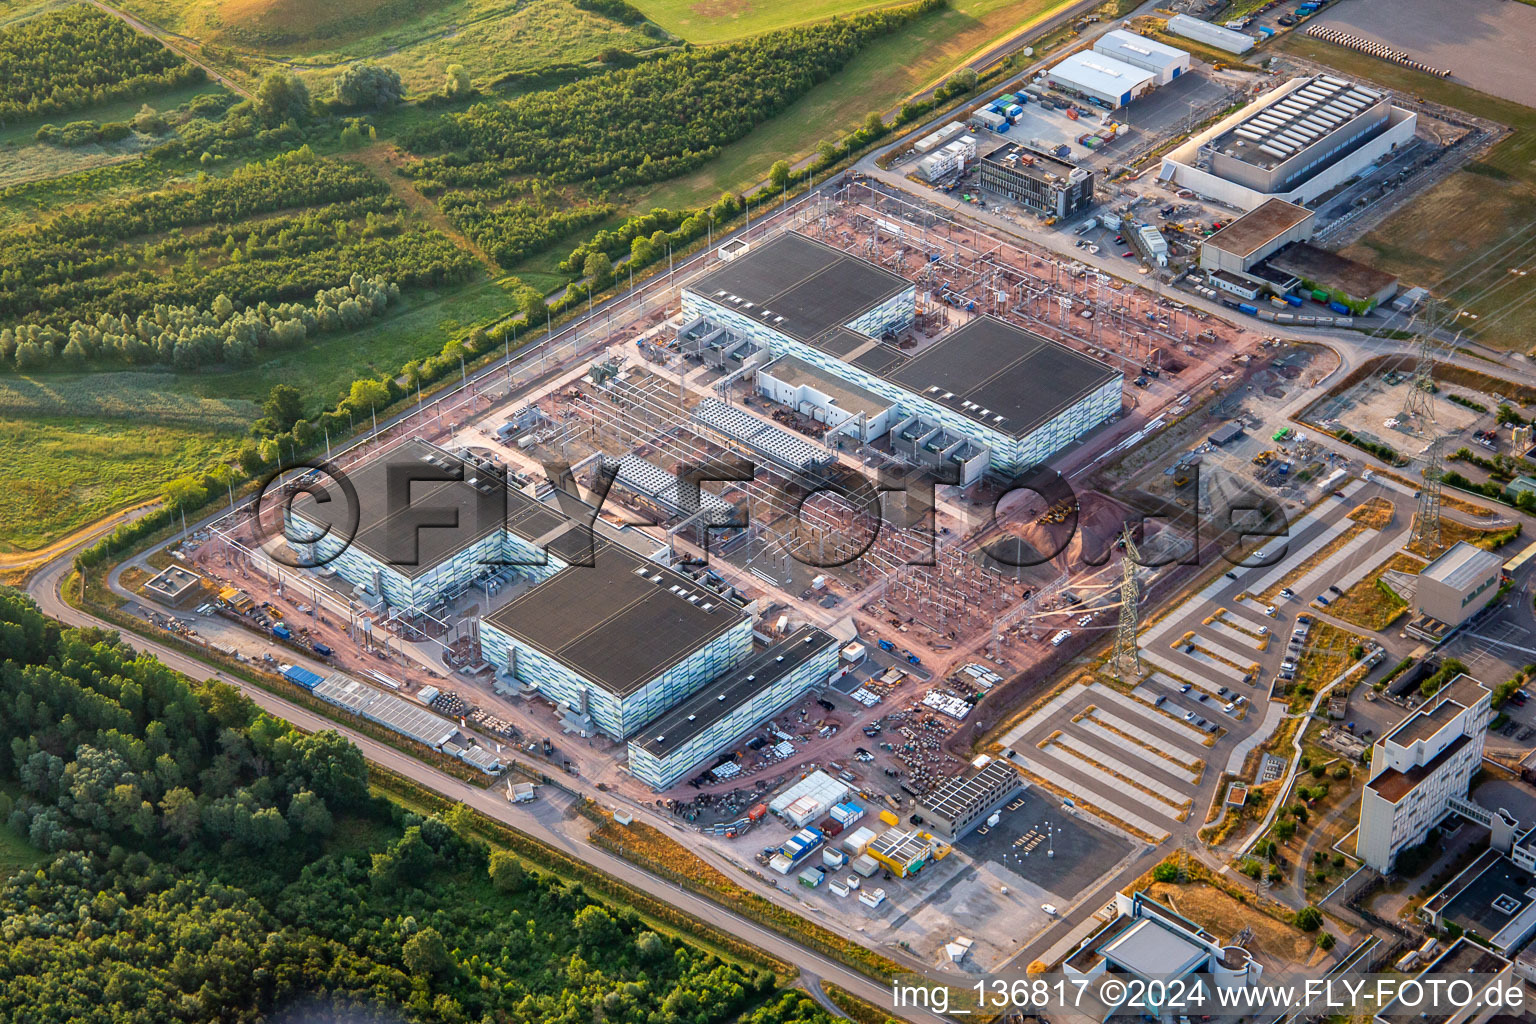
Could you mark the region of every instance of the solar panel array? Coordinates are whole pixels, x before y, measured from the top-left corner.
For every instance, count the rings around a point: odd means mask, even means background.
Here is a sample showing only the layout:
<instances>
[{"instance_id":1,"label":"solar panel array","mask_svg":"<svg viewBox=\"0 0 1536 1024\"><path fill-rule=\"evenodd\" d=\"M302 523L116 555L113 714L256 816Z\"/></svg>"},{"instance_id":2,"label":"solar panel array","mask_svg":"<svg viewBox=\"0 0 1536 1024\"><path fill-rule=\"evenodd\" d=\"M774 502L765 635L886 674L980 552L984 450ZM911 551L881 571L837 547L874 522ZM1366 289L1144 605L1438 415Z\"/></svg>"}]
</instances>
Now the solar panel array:
<instances>
[{"instance_id":1,"label":"solar panel array","mask_svg":"<svg viewBox=\"0 0 1536 1024\"><path fill-rule=\"evenodd\" d=\"M1277 161L1286 160L1325 136L1353 120L1380 100L1384 94L1330 75L1321 75L1239 124L1231 134Z\"/></svg>"}]
</instances>

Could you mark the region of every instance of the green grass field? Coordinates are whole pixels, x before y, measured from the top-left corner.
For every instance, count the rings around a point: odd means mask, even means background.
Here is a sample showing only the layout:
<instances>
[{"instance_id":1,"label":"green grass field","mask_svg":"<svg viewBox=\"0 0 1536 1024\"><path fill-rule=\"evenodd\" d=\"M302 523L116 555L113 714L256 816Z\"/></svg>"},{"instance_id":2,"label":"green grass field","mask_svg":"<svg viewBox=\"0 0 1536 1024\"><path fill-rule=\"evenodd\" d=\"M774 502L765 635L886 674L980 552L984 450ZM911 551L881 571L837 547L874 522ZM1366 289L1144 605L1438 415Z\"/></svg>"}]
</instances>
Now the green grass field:
<instances>
[{"instance_id":1,"label":"green grass field","mask_svg":"<svg viewBox=\"0 0 1536 1024\"><path fill-rule=\"evenodd\" d=\"M19 870L35 866L43 861L46 855L32 846L27 841L10 830L4 821L0 819L0 880L6 879ZM19 787L7 780L0 780L0 792L5 798L1 803L13 803L22 794Z\"/></svg>"},{"instance_id":2,"label":"green grass field","mask_svg":"<svg viewBox=\"0 0 1536 1024\"><path fill-rule=\"evenodd\" d=\"M0 464L0 542L13 548L34 549L76 528L158 493L164 480L206 468L212 460L235 449L239 435L207 428L145 424L131 420L33 416L22 419L0 416L0 448L9 454Z\"/></svg>"},{"instance_id":3,"label":"green grass field","mask_svg":"<svg viewBox=\"0 0 1536 1024\"><path fill-rule=\"evenodd\" d=\"M202 56L237 78L251 84L277 62L302 74L316 95L324 94L333 78L350 62L369 59L399 71L411 95L421 95L438 90L451 63L464 64L479 85L508 72L533 69L555 63L593 61L609 47L638 52L657 44L638 29L577 8L567 0L420 0L417 17L378 20L367 16L368 0L333 0L321 4L303 3L304 12L297 12L298 0L124 0L125 8L157 24L212 46Z\"/></svg>"},{"instance_id":4,"label":"green grass field","mask_svg":"<svg viewBox=\"0 0 1536 1024\"><path fill-rule=\"evenodd\" d=\"M890 111L907 97L945 78L952 70L998 40L1051 15L1070 0L957 0L948 7L876 42L853 59L844 70L797 101L786 112L722 151L720 157L699 171L658 187L636 207L688 207L715 200L722 191L740 188L764 179L769 165L781 158L795 160L813 152L820 137L834 138L858 125L870 111ZM822 136L809 133L807 125L821 125Z\"/></svg>"},{"instance_id":5,"label":"green grass field","mask_svg":"<svg viewBox=\"0 0 1536 1024\"><path fill-rule=\"evenodd\" d=\"M1426 192L1346 250L1345 254L1401 276L1405 285L1422 285L1438 292L1442 281L1450 286L1449 300L1477 314L1486 324L1474 322L1469 330L1481 343L1526 352L1536 344L1536 304L1528 301L1536 291L1536 279L1506 272L1531 260L1536 243L1527 242L1504 249L1493 265L1501 273L1474 277L1472 273L1446 278L1467 262L1525 231L1536 217L1536 110L1292 32L1283 44L1286 49L1359 77L1509 125L1513 132L1483 158Z\"/></svg>"},{"instance_id":6,"label":"green grass field","mask_svg":"<svg viewBox=\"0 0 1536 1024\"><path fill-rule=\"evenodd\" d=\"M774 3L767 0L636 0L635 5L652 20L673 34L696 43L712 43L759 34L773 30L894 5L901 0L800 0L794 3Z\"/></svg>"}]
</instances>

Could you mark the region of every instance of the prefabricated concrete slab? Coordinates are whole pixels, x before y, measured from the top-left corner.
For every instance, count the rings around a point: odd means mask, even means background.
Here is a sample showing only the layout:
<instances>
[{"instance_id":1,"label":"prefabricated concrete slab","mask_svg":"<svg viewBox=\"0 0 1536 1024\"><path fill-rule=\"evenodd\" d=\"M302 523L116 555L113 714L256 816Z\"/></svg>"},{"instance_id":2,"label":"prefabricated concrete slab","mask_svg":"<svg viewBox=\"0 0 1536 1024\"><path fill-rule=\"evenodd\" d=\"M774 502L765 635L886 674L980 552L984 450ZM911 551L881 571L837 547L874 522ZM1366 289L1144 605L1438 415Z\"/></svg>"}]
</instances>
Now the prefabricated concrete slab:
<instances>
[{"instance_id":1,"label":"prefabricated concrete slab","mask_svg":"<svg viewBox=\"0 0 1536 1024\"><path fill-rule=\"evenodd\" d=\"M1099 683L1094 683L1088 688L1093 694L1097 702L1101 699L1150 722L1156 723L1168 729L1173 729L1175 735L1188 735L1195 738L1196 743L1203 746L1202 740L1204 734L1187 723L1173 718Z\"/></svg>"}]
</instances>

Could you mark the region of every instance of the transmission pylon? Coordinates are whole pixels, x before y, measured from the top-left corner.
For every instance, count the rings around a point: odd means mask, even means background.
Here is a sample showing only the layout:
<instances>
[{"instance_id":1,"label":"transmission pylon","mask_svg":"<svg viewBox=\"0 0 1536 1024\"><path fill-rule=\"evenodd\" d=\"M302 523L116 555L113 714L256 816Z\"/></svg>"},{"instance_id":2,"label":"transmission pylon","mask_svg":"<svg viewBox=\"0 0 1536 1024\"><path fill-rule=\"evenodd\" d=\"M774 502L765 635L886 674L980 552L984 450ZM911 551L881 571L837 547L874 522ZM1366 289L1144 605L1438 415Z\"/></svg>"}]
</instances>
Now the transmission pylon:
<instances>
[{"instance_id":1,"label":"transmission pylon","mask_svg":"<svg viewBox=\"0 0 1536 1024\"><path fill-rule=\"evenodd\" d=\"M1124 550L1120 588L1121 603L1115 640L1109 664L1116 679L1124 679L1127 666L1133 674L1133 678L1139 679L1142 672L1138 646L1139 618L1138 613L1139 587L1136 575L1139 556L1132 537L1130 525L1126 524L1122 535Z\"/></svg>"},{"instance_id":2,"label":"transmission pylon","mask_svg":"<svg viewBox=\"0 0 1536 1024\"><path fill-rule=\"evenodd\" d=\"M1406 427L1418 436L1428 436L1431 432L1429 428L1434 419L1432 398L1435 388L1433 377L1435 345L1434 335L1439 319L1434 314L1435 307L1432 302L1421 322L1422 328L1418 334L1414 369L1409 388L1399 417Z\"/></svg>"},{"instance_id":3,"label":"transmission pylon","mask_svg":"<svg viewBox=\"0 0 1536 1024\"><path fill-rule=\"evenodd\" d=\"M1441 543L1441 514L1442 438L1437 436L1431 439L1425 454L1426 461L1409 545L1419 542L1428 552L1438 549Z\"/></svg>"}]
</instances>

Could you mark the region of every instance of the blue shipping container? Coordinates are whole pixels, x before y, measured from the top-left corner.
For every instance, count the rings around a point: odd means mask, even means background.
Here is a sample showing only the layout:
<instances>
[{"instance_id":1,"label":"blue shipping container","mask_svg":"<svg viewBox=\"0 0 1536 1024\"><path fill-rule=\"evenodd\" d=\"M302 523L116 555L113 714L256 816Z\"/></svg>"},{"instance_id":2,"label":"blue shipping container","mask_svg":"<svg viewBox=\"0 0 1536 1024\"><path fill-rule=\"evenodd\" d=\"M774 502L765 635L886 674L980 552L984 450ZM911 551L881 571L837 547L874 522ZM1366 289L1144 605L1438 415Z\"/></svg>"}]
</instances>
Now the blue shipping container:
<instances>
[{"instance_id":1,"label":"blue shipping container","mask_svg":"<svg viewBox=\"0 0 1536 1024\"><path fill-rule=\"evenodd\" d=\"M283 676L289 681L307 690L311 690L317 685L323 681L322 677L311 671L298 666L287 666L282 671Z\"/></svg>"},{"instance_id":2,"label":"blue shipping container","mask_svg":"<svg viewBox=\"0 0 1536 1024\"><path fill-rule=\"evenodd\" d=\"M329 657L334 653L332 648L325 644L316 642L312 646L313 651L322 656Z\"/></svg>"},{"instance_id":3,"label":"blue shipping container","mask_svg":"<svg viewBox=\"0 0 1536 1024\"><path fill-rule=\"evenodd\" d=\"M1246 314L1253 315L1258 312L1257 307L1248 303L1240 303L1237 308L1242 312Z\"/></svg>"},{"instance_id":4,"label":"blue shipping container","mask_svg":"<svg viewBox=\"0 0 1536 1024\"><path fill-rule=\"evenodd\" d=\"M285 625L280 623L272 626L272 632L274 636L283 639L290 639L292 635L291 630Z\"/></svg>"},{"instance_id":5,"label":"blue shipping container","mask_svg":"<svg viewBox=\"0 0 1536 1024\"><path fill-rule=\"evenodd\" d=\"M1349 307L1338 301L1330 301L1329 308L1334 312L1341 315L1349 315L1351 311Z\"/></svg>"},{"instance_id":6,"label":"blue shipping container","mask_svg":"<svg viewBox=\"0 0 1536 1024\"><path fill-rule=\"evenodd\" d=\"M1288 305L1300 307L1303 303L1302 297L1292 294L1287 294L1282 297Z\"/></svg>"}]
</instances>

